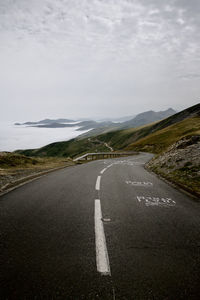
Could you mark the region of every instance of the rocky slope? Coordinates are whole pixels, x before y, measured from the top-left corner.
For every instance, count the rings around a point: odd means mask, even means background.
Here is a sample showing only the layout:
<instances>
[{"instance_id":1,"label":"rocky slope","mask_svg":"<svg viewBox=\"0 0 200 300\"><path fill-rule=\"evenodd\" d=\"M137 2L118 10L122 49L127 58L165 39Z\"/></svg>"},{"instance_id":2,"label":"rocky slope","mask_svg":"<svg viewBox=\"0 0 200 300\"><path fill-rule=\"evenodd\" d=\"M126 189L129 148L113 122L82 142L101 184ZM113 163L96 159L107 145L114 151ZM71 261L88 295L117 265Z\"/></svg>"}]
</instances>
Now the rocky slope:
<instances>
[{"instance_id":1,"label":"rocky slope","mask_svg":"<svg viewBox=\"0 0 200 300\"><path fill-rule=\"evenodd\" d=\"M151 170L174 183L200 197L200 135L191 135L193 136L188 136L181 139L177 142L170 146L166 151L149 162L147 166Z\"/></svg>"}]
</instances>

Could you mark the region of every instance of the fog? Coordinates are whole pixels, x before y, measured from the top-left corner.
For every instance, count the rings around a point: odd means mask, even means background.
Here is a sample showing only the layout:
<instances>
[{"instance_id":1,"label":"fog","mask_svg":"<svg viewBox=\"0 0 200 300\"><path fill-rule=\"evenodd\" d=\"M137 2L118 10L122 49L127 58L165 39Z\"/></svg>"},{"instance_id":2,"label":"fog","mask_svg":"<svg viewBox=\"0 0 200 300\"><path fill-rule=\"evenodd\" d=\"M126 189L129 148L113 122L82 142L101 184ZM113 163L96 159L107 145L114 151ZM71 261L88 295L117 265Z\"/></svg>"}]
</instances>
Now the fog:
<instances>
[{"instance_id":1,"label":"fog","mask_svg":"<svg viewBox=\"0 0 200 300\"><path fill-rule=\"evenodd\" d=\"M20 126L16 126L11 123L4 122L0 124L0 151L12 151L22 149L31 149L38 148L57 141L66 141L70 139L74 138L83 133L88 131L75 131L80 127L66 128L42 128L32 127Z\"/></svg>"}]
</instances>

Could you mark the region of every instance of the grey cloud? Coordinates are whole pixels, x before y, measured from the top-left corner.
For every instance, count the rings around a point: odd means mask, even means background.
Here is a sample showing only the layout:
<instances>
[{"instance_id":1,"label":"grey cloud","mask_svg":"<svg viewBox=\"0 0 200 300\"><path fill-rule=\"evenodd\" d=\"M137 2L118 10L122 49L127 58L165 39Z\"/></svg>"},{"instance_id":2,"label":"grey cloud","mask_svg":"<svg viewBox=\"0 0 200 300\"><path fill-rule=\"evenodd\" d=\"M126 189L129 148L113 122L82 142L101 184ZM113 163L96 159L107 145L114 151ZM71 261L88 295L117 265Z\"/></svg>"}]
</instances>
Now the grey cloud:
<instances>
[{"instance_id":1,"label":"grey cloud","mask_svg":"<svg viewBox=\"0 0 200 300\"><path fill-rule=\"evenodd\" d=\"M111 114L119 115L129 113L132 103L134 109L138 106L138 112L144 109L157 108L162 109L168 101L170 107L175 101L177 106L183 102L187 105L189 96L192 100L199 92L199 81L198 73L200 65L200 29L199 18L200 0L171 0L167 1L155 0L92 0L28 0L12 1L0 1L0 63L2 67L0 71L0 101L4 101L5 109L8 114L11 103L16 105L15 114L31 113L27 107L27 100L35 115L37 111L33 103L40 103L41 115L46 107L50 115L53 111L58 114L65 108L71 108L65 113L75 115L98 115ZM191 78L184 82L184 87L180 86L180 78ZM107 104L109 109L103 110ZM161 94L163 101L160 100Z\"/></svg>"},{"instance_id":2,"label":"grey cloud","mask_svg":"<svg viewBox=\"0 0 200 300\"><path fill-rule=\"evenodd\" d=\"M196 73L198 74L187 74L179 76L179 78L184 79L192 79L190 80L195 79L200 79L200 74Z\"/></svg>"}]
</instances>

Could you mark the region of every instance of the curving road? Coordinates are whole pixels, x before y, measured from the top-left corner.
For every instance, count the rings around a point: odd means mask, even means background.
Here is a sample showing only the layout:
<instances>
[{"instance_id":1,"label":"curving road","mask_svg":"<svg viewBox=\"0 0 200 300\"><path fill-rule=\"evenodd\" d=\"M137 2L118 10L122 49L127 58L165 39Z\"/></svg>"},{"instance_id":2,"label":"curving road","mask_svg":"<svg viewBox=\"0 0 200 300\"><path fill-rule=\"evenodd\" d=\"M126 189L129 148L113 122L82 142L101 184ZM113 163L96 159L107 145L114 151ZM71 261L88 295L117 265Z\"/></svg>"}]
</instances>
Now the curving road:
<instances>
[{"instance_id":1,"label":"curving road","mask_svg":"<svg viewBox=\"0 0 200 300\"><path fill-rule=\"evenodd\" d=\"M149 153L140 155L124 158L101 160L57 171L25 185L5 195L0 198L0 299L70 299L74 300L85 299L129 299L200 299L200 204L184 194L165 183L144 169L144 164L152 157Z\"/></svg>"}]
</instances>

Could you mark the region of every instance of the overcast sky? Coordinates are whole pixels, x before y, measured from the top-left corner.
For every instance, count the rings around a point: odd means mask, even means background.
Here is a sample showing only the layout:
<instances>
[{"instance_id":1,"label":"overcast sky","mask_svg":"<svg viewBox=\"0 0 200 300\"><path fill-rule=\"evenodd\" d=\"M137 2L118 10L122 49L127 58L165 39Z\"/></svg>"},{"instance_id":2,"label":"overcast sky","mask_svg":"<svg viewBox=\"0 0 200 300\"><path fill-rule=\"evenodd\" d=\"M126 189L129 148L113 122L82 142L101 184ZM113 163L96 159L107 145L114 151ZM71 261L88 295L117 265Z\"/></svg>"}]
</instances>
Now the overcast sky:
<instances>
[{"instance_id":1,"label":"overcast sky","mask_svg":"<svg viewBox=\"0 0 200 300\"><path fill-rule=\"evenodd\" d=\"M12 121L33 120L48 117L91 117L98 118L130 115L152 109L157 111L172 107L178 110L200 102L200 0L194 0L23 0L0 0L0 119Z\"/></svg>"}]
</instances>

